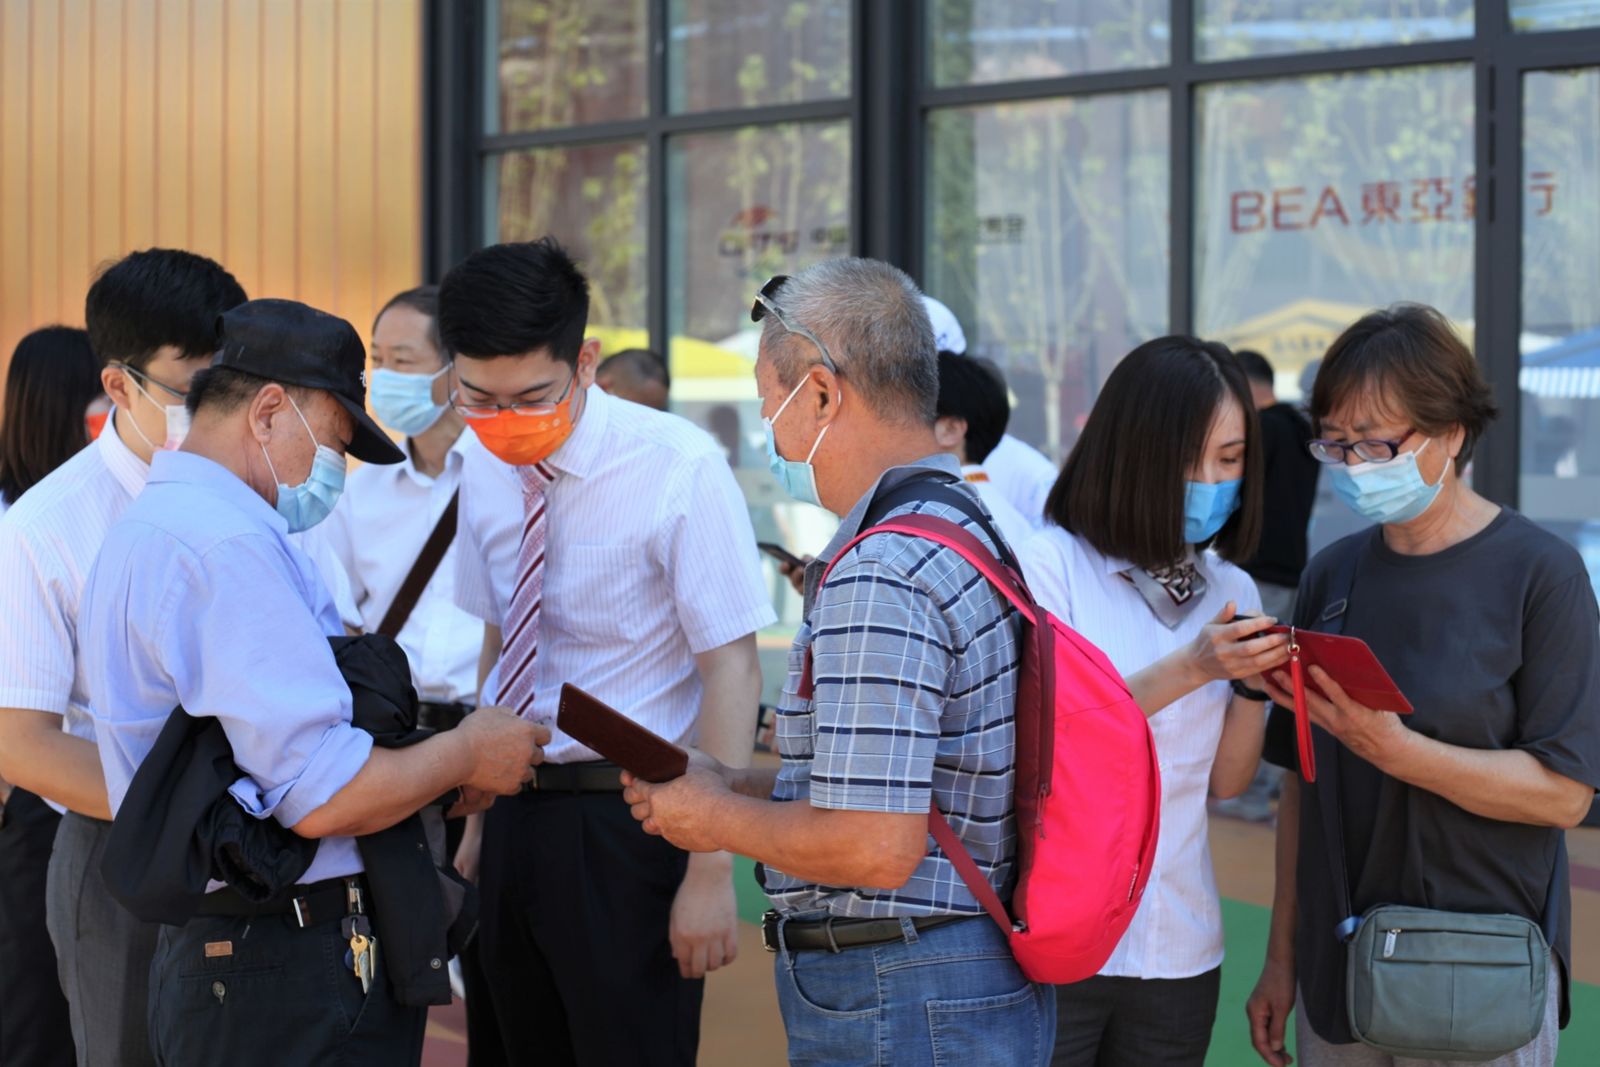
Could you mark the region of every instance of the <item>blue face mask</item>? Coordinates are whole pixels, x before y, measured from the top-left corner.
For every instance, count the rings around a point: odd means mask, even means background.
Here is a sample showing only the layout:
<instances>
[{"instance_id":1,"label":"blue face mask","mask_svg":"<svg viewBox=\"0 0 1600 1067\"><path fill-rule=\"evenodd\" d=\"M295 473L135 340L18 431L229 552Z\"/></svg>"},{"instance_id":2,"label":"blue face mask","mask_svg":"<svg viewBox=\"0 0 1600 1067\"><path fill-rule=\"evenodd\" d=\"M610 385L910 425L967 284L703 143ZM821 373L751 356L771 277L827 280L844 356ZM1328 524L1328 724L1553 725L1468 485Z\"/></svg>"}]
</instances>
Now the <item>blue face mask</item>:
<instances>
[{"instance_id":1,"label":"blue face mask","mask_svg":"<svg viewBox=\"0 0 1600 1067\"><path fill-rule=\"evenodd\" d=\"M804 462L785 459L778 454L775 439L774 424L808 380L803 377L772 417L764 420L769 468L774 476L789 495L798 501L820 506L814 471L811 461L829 427L823 427Z\"/></svg>"},{"instance_id":2,"label":"blue face mask","mask_svg":"<svg viewBox=\"0 0 1600 1067\"><path fill-rule=\"evenodd\" d=\"M1192 481L1186 483L1184 514L1185 518L1184 537L1186 543L1193 545L1206 543L1218 533L1238 507L1242 480L1235 479L1219 483L1207 483Z\"/></svg>"},{"instance_id":3,"label":"blue face mask","mask_svg":"<svg viewBox=\"0 0 1600 1067\"><path fill-rule=\"evenodd\" d=\"M431 375L406 373L387 368L372 371L369 394L373 410L384 423L395 430L408 436L413 436L428 430L444 412L444 405L433 403L433 384L448 368Z\"/></svg>"},{"instance_id":4,"label":"blue face mask","mask_svg":"<svg viewBox=\"0 0 1600 1067\"><path fill-rule=\"evenodd\" d=\"M1418 517L1430 507L1441 491L1445 474L1441 473L1439 481L1429 486L1421 476L1416 457L1432 443L1430 439L1414 452L1402 453L1383 463L1364 462L1356 465L1341 465L1330 468L1334 492L1357 514L1377 524L1399 524Z\"/></svg>"},{"instance_id":5,"label":"blue face mask","mask_svg":"<svg viewBox=\"0 0 1600 1067\"><path fill-rule=\"evenodd\" d=\"M291 397L291 403L316 448L311 470L305 483L293 487L278 483L275 510L285 519L290 533L299 533L314 527L331 513L343 490L346 471L346 457L317 442L298 406ZM269 454L261 444L262 451L276 483L277 476Z\"/></svg>"}]
</instances>

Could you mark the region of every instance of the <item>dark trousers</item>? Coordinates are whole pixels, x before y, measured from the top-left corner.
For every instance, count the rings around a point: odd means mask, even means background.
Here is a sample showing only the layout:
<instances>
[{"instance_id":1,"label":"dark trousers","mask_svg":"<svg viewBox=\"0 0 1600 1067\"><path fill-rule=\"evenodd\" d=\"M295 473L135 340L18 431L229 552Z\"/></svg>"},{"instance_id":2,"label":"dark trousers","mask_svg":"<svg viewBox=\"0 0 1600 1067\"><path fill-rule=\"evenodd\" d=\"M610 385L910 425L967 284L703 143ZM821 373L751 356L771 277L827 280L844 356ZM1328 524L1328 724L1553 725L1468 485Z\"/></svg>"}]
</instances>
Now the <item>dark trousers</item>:
<instances>
[{"instance_id":1,"label":"dark trousers","mask_svg":"<svg viewBox=\"0 0 1600 1067\"><path fill-rule=\"evenodd\" d=\"M1057 1011L1056 1045L1051 1067L1203 1067L1214 1025L1220 989L1220 967L1191 978L1172 980L1098 976L1080 982L1056 987Z\"/></svg>"},{"instance_id":2,"label":"dark trousers","mask_svg":"<svg viewBox=\"0 0 1600 1067\"><path fill-rule=\"evenodd\" d=\"M180 927L162 926L150 972L149 1020L152 1046L160 1067L272 1067L331 1064L401 1067L420 1064L427 1010L399 1005L388 990L384 952L379 944L376 977L368 994L344 961L348 945L336 917L300 929L286 914L254 917L199 916Z\"/></svg>"},{"instance_id":3,"label":"dark trousers","mask_svg":"<svg viewBox=\"0 0 1600 1067\"><path fill-rule=\"evenodd\" d=\"M695 1064L704 980L683 980L671 955L669 936L670 907L686 870L687 854L639 828L619 793L527 793L499 799L486 815L480 874L481 912L478 949L509 1062L600 1067Z\"/></svg>"},{"instance_id":4,"label":"dark trousers","mask_svg":"<svg viewBox=\"0 0 1600 1067\"><path fill-rule=\"evenodd\" d=\"M46 874L60 817L34 794L14 788L5 806L4 826L0 828L0 1067L73 1067L75 1057L67 1004L58 979L56 957L46 926Z\"/></svg>"}]
</instances>

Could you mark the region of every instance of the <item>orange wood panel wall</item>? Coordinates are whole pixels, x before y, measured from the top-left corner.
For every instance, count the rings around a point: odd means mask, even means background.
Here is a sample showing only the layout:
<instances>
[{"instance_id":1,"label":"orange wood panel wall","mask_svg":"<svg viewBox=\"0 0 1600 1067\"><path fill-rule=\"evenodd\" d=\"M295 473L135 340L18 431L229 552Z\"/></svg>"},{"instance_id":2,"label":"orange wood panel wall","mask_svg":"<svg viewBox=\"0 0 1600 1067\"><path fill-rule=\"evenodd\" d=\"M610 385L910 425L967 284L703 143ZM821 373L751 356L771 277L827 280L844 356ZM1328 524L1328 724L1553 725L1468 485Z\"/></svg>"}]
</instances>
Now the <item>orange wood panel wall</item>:
<instances>
[{"instance_id":1,"label":"orange wood panel wall","mask_svg":"<svg viewBox=\"0 0 1600 1067\"><path fill-rule=\"evenodd\" d=\"M181 247L216 258L233 272L251 296L290 297L338 313L366 333L375 309L393 293L419 282L422 231L421 0L0 0L0 364L27 330L54 322L82 325L84 295L97 267L132 250L153 246Z\"/></svg>"}]
</instances>

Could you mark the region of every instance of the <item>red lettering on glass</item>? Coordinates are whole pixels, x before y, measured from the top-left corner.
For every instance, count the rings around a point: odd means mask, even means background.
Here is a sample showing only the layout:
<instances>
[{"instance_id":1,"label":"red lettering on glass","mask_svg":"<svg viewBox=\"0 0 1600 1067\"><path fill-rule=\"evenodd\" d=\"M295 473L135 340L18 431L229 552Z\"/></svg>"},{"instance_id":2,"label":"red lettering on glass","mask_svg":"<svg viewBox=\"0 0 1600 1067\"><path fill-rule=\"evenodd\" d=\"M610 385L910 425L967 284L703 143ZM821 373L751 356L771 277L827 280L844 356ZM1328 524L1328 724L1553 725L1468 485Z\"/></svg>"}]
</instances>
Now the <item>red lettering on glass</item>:
<instances>
[{"instance_id":1,"label":"red lettering on glass","mask_svg":"<svg viewBox=\"0 0 1600 1067\"><path fill-rule=\"evenodd\" d=\"M1331 186L1325 186L1312 213L1309 223L1309 228L1315 228L1324 216L1337 217L1342 225L1349 226L1349 220L1335 189Z\"/></svg>"},{"instance_id":2,"label":"red lettering on glass","mask_svg":"<svg viewBox=\"0 0 1600 1067\"><path fill-rule=\"evenodd\" d=\"M1445 186L1446 178L1427 178L1425 179L1412 179L1412 193L1410 202L1413 213L1409 220L1415 222L1440 221L1445 219L1445 211L1453 201L1453 193Z\"/></svg>"},{"instance_id":3,"label":"red lettering on glass","mask_svg":"<svg viewBox=\"0 0 1600 1067\"><path fill-rule=\"evenodd\" d=\"M1231 230L1235 233L1255 232L1265 228L1266 220L1264 209L1265 198L1262 193L1252 190L1237 191L1231 195Z\"/></svg>"},{"instance_id":4,"label":"red lettering on glass","mask_svg":"<svg viewBox=\"0 0 1600 1067\"><path fill-rule=\"evenodd\" d=\"M1386 181L1364 184L1362 188L1363 225L1387 221L1399 222L1398 209L1400 205L1401 191L1399 183Z\"/></svg>"},{"instance_id":5,"label":"red lettering on glass","mask_svg":"<svg viewBox=\"0 0 1600 1067\"><path fill-rule=\"evenodd\" d=\"M1290 220L1287 216L1303 211L1304 206L1302 198L1305 192L1304 187L1291 187L1282 189L1275 189L1272 193L1272 221L1274 230L1297 230L1305 228L1304 223Z\"/></svg>"},{"instance_id":6,"label":"red lettering on glass","mask_svg":"<svg viewBox=\"0 0 1600 1067\"><path fill-rule=\"evenodd\" d=\"M1535 212L1536 217L1548 215L1553 211L1553 195L1557 188L1554 172L1541 171L1530 173L1530 191L1542 194L1543 201L1541 205Z\"/></svg>"},{"instance_id":7,"label":"red lettering on glass","mask_svg":"<svg viewBox=\"0 0 1600 1067\"><path fill-rule=\"evenodd\" d=\"M1474 175L1470 175L1462 181L1463 213L1463 220L1471 220L1475 218L1476 210L1476 184Z\"/></svg>"}]
</instances>

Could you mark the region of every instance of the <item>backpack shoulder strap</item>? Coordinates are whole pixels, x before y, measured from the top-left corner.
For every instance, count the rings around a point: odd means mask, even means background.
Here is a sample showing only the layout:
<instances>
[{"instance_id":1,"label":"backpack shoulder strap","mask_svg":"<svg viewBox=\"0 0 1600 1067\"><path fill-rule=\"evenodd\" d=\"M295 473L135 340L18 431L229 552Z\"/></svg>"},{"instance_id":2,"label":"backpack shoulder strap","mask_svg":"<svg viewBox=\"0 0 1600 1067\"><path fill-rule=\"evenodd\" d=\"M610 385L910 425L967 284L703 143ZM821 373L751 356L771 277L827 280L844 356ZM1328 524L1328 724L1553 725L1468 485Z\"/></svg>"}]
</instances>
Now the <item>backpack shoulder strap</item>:
<instances>
[{"instance_id":1,"label":"backpack shoulder strap","mask_svg":"<svg viewBox=\"0 0 1600 1067\"><path fill-rule=\"evenodd\" d=\"M1020 567L1012 550L972 495L959 490L953 477L942 471L930 471L909 478L876 498L869 507L861 524L862 531L874 526L896 508L912 503L931 501L949 506L978 525L995 545L1002 562L1020 573Z\"/></svg>"},{"instance_id":2,"label":"backpack shoulder strap","mask_svg":"<svg viewBox=\"0 0 1600 1067\"><path fill-rule=\"evenodd\" d=\"M1341 915L1336 934L1341 941L1352 940L1360 923L1353 909L1353 889L1349 877L1342 822L1342 803L1340 795L1339 743L1319 728L1313 736L1325 738L1326 763L1332 772L1320 777L1315 786L1325 842ZM1365 547L1365 541L1356 539L1352 546L1335 562L1327 589L1328 596L1317 620L1319 632L1337 634L1341 632L1346 620L1360 557ZM1306 715L1305 709L1296 709L1296 715Z\"/></svg>"}]
</instances>

